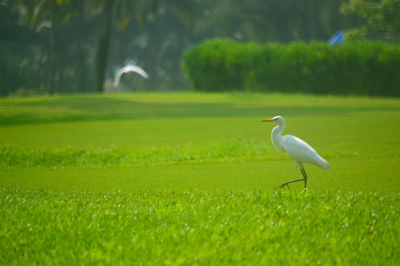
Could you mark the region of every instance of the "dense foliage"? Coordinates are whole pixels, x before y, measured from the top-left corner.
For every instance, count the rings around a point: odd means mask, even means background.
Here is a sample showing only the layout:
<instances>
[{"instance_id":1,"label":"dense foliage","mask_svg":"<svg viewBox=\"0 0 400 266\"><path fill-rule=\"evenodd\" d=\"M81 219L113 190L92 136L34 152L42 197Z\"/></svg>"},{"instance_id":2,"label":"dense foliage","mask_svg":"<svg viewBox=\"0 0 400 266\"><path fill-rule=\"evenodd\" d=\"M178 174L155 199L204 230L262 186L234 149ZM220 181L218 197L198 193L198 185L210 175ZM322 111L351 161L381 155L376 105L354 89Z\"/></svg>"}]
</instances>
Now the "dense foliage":
<instances>
[{"instance_id":1,"label":"dense foliage","mask_svg":"<svg viewBox=\"0 0 400 266\"><path fill-rule=\"evenodd\" d=\"M356 94L390 96L400 96L400 45L379 42L348 42L335 46L320 42L313 42L308 44L301 42L286 44L269 43L265 45L245 44L240 44L231 40L217 39L204 42L187 51L184 56L184 69L195 90L202 91L230 91L235 90L295 92L300 92L320 94Z\"/></svg>"},{"instance_id":2,"label":"dense foliage","mask_svg":"<svg viewBox=\"0 0 400 266\"><path fill-rule=\"evenodd\" d=\"M0 7L0 96L33 93L60 93L91 92L95 91L96 84L105 80L105 90L175 90L188 88L180 69L182 51L207 38L224 37L235 39L242 42L251 41L262 43L268 41L288 42L295 40L326 40L339 29L358 26L363 23L353 15L346 16L340 15L339 6L342 0L298 0L294 2L290 0L273 1L255 0L244 1L234 0L206 0L198 1L172 0L136 1L116 0L112 1L106 0L85 1L77 0L60 1L52 0L33 1L29 0L1 0ZM116 70L127 64L135 64L141 67L151 76L147 80L132 74L124 75L119 87L115 88L110 86Z\"/></svg>"},{"instance_id":3,"label":"dense foliage","mask_svg":"<svg viewBox=\"0 0 400 266\"><path fill-rule=\"evenodd\" d=\"M359 29L355 29L365 35L369 32L374 32L381 31L385 32L389 35L395 40L399 40L400 30L400 19L398 15L398 10L400 10L400 0L383 0L379 1L357 0L349 0L349 2L342 5L340 9L343 14L356 14L362 17L366 20L366 24L362 25Z\"/></svg>"}]
</instances>

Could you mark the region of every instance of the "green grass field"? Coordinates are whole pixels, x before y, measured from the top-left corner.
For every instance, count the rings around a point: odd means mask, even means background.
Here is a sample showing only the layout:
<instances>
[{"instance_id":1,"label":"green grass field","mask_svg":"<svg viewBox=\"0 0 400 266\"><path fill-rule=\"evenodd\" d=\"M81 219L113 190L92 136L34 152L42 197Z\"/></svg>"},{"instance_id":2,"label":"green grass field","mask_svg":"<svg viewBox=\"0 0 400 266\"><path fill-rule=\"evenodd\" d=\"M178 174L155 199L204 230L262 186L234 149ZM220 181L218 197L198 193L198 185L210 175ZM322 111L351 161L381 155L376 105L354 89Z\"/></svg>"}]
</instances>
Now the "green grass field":
<instances>
[{"instance_id":1,"label":"green grass field","mask_svg":"<svg viewBox=\"0 0 400 266\"><path fill-rule=\"evenodd\" d=\"M219 265L223 264L270 265L313 264L334 265L397 265L400 260L397 241L400 230L398 215L400 211L400 99L269 94L250 94L144 93L136 94L89 95L6 99L0 99L0 265L71 264ZM284 116L288 125L284 132L302 138L315 148L332 165L329 171L305 164L309 178L307 194L302 192L302 184L293 184L290 191L273 189L284 181L301 178L301 174L292 159L274 149L269 138L274 125L259 122L277 115Z\"/></svg>"}]
</instances>

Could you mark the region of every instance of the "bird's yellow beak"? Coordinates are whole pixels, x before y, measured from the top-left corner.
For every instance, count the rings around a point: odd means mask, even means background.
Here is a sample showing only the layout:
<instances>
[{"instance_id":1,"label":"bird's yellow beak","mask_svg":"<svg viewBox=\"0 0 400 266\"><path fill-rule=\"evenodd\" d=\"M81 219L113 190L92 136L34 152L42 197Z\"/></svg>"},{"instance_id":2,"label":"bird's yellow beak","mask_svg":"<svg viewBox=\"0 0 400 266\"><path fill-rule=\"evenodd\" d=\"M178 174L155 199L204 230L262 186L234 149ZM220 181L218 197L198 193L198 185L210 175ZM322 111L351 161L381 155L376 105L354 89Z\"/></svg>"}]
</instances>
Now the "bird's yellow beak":
<instances>
[{"instance_id":1,"label":"bird's yellow beak","mask_svg":"<svg viewBox=\"0 0 400 266\"><path fill-rule=\"evenodd\" d=\"M272 122L275 120L271 119L266 119L264 120L260 121L262 122Z\"/></svg>"}]
</instances>

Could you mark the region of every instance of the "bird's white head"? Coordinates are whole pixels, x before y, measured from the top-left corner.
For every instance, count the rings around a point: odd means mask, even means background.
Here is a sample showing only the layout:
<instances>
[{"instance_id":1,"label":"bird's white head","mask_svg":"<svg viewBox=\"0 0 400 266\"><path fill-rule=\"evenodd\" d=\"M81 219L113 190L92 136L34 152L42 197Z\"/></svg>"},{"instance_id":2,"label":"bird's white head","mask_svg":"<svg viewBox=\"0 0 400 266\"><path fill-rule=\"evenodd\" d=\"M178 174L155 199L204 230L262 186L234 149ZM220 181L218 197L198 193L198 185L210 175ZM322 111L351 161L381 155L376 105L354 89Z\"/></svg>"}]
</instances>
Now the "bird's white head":
<instances>
[{"instance_id":1,"label":"bird's white head","mask_svg":"<svg viewBox=\"0 0 400 266\"><path fill-rule=\"evenodd\" d=\"M285 121L283 117L279 116L276 116L270 119L266 119L261 121L262 122L271 122L275 123L279 125L285 124Z\"/></svg>"}]
</instances>

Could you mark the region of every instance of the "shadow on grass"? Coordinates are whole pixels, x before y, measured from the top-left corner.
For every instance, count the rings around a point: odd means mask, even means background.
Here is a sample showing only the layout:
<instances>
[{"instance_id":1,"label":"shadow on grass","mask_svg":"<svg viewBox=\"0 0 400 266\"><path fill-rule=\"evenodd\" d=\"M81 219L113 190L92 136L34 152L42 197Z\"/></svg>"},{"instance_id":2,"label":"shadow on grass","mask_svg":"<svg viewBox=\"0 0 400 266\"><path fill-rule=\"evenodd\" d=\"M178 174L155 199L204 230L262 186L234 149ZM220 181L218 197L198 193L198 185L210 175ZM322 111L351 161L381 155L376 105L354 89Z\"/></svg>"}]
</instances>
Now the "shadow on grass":
<instances>
[{"instance_id":1,"label":"shadow on grass","mask_svg":"<svg viewBox=\"0 0 400 266\"><path fill-rule=\"evenodd\" d=\"M267 102L261 106L256 104L240 103L162 103L134 102L122 99L102 98L78 98L68 101L29 103L25 102L21 103L12 103L2 107L3 111L0 115L0 126L28 124L58 123L65 122L118 120L165 119L223 117L258 117L263 118L277 115L288 116L317 116L346 115L355 110L343 110L343 108L329 107L275 107L269 106Z\"/></svg>"}]
</instances>

